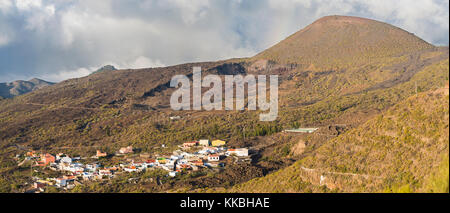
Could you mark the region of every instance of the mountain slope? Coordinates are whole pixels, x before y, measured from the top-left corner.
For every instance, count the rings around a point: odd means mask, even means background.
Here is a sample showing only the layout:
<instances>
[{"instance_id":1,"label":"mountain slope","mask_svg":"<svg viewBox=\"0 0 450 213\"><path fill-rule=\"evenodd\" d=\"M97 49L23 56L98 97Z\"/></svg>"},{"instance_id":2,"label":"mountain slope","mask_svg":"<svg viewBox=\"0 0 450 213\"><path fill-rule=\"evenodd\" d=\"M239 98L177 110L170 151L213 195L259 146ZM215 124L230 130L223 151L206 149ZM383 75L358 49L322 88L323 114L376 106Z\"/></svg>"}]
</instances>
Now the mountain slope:
<instances>
[{"instance_id":1,"label":"mountain slope","mask_svg":"<svg viewBox=\"0 0 450 213\"><path fill-rule=\"evenodd\" d=\"M406 31L388 24L368 19L355 17L343 16L328 16L320 19L272 47L257 55L255 58L273 60L280 63L295 63L322 67L332 66L337 64L352 63L357 63L356 60L363 61L373 60L377 58L398 56L404 53L433 48L432 45Z\"/></svg>"},{"instance_id":2,"label":"mountain slope","mask_svg":"<svg viewBox=\"0 0 450 213\"><path fill-rule=\"evenodd\" d=\"M28 81L24 81L20 80L9 83L0 83L0 97L7 98L9 98L31 92L54 84L55 83L48 82L40 79L34 78Z\"/></svg>"},{"instance_id":3,"label":"mountain slope","mask_svg":"<svg viewBox=\"0 0 450 213\"><path fill-rule=\"evenodd\" d=\"M361 126L346 133L328 142L314 152L312 156L307 157L287 168L262 178L255 179L233 188L232 192L324 192L328 191L347 192L448 192L449 115L449 101L448 88L442 88L435 91L431 91L419 94L399 103L386 112L369 121Z\"/></svg>"},{"instance_id":4,"label":"mountain slope","mask_svg":"<svg viewBox=\"0 0 450 213\"><path fill-rule=\"evenodd\" d=\"M249 59L250 69L257 70L257 73L268 73L264 70L274 70L278 74L288 76L293 79L282 84L280 90L284 96L282 103L291 106L301 106L314 104L324 99L367 92L383 88L389 88L407 81L426 66L445 60L448 56L448 48L437 48L410 33L388 24L362 18L343 16L329 16L320 19L272 47Z\"/></svg>"},{"instance_id":5,"label":"mountain slope","mask_svg":"<svg viewBox=\"0 0 450 213\"><path fill-rule=\"evenodd\" d=\"M280 55L271 54L271 49L252 58L239 59L211 62L183 64L169 67L96 73L82 78L67 80L15 98L0 101L0 157L2 157L0 175L4 174L10 180L20 180L24 178L10 172L12 159L17 152L16 144L30 149L61 152L61 147L74 147L63 151L75 155L95 154L97 148L111 153L123 146L131 145L145 152L170 154L171 150L183 142L203 138L227 140L232 147L254 147L257 153L251 163L228 168L222 173L211 176L200 177L158 188L159 192L174 188L227 187L260 177L286 167L297 161L313 155L331 139L357 127L414 94L417 86L418 92L434 90L448 82L448 48L433 47L415 36L392 26L364 19L341 17L336 18L347 20L344 24L329 24L326 17L275 46ZM171 78L176 74L191 75L193 66L201 66L203 75L216 74L221 76L234 74L279 75L279 116L275 122L259 122L259 111L187 111L177 112L170 109L169 100L174 89L169 87ZM321 127L320 134L301 136L282 134L281 130L294 127ZM297 145L299 140L303 141L304 149L293 154L289 150ZM314 183L306 183L312 192L323 189ZM352 35L358 45L347 44L347 35ZM168 118L177 114L183 119L173 121ZM371 40L380 43L380 47L374 46ZM165 144L167 148L162 150L161 144ZM327 57L319 60L316 56ZM314 37L321 37L319 42ZM336 36L332 31L339 32Z\"/></svg>"}]
</instances>

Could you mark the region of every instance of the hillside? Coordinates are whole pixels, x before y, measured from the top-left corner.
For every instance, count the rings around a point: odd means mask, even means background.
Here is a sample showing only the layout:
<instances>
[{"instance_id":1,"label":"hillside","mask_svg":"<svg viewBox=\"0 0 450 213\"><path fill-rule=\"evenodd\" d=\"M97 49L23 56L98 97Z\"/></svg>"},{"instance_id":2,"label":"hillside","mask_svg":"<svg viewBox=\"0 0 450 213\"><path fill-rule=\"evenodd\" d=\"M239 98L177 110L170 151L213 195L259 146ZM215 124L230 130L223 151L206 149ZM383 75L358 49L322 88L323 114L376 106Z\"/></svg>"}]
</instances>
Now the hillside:
<instances>
[{"instance_id":1,"label":"hillside","mask_svg":"<svg viewBox=\"0 0 450 213\"><path fill-rule=\"evenodd\" d=\"M0 83L0 97L5 98L10 98L34 91L54 84L55 83L48 82L40 79L34 78L28 81L24 81L20 80L9 83Z\"/></svg>"},{"instance_id":2,"label":"hillside","mask_svg":"<svg viewBox=\"0 0 450 213\"><path fill-rule=\"evenodd\" d=\"M316 67L332 67L336 65L344 65L347 63L355 64L361 61L365 63L370 60L387 57L395 57L407 53L433 48L432 45L406 31L388 24L364 18L344 16L328 16L320 19L272 47L262 52L255 57L258 59L264 59L273 60L280 63L294 63L308 65Z\"/></svg>"},{"instance_id":3,"label":"hillside","mask_svg":"<svg viewBox=\"0 0 450 213\"><path fill-rule=\"evenodd\" d=\"M386 112L372 119L366 123L328 142L315 151L311 156L305 158L291 166L262 178L255 179L233 188L231 192L376 192L448 192L449 188L448 164L449 142L449 97L448 88L443 88L438 90L421 93L399 103Z\"/></svg>"},{"instance_id":4,"label":"hillside","mask_svg":"<svg viewBox=\"0 0 450 213\"><path fill-rule=\"evenodd\" d=\"M174 189L193 190L200 188L229 187L263 176L272 176L301 164L293 162L314 157L335 138L351 131L413 95L415 91L424 92L435 90L448 83L448 47L440 48L430 45L413 35L390 25L366 19L333 16L321 19L269 49L254 57L221 61L184 64L169 67L132 70L128 69L94 73L82 78L67 80L11 99L1 100L0 109L0 176L14 183L22 183L28 173L13 172L27 170L11 163L15 155L23 151L16 147L52 152L63 151L71 155L92 155L98 148L113 154L120 147L131 145L143 152L170 153L179 144L201 138L215 139L221 138L227 141L231 147L255 147L256 153L250 162L240 166L228 167L222 173L190 178L155 187L123 186L100 189L108 192L129 191L133 190L152 192L170 191ZM176 112L170 109L169 100L174 89L169 87L170 78L177 74L191 75L193 66L202 66L203 76L210 74L226 75L239 74L279 75L279 101L280 109L278 119L273 122L259 122L259 111L190 111ZM320 134L306 135L285 135L281 130L296 127L320 127ZM305 182L312 191L322 191L318 184ZM183 119L170 121L169 117L178 115ZM351 187L345 191L357 190ZM161 144L167 145L163 150ZM349 37L354 44L349 43Z\"/></svg>"}]
</instances>

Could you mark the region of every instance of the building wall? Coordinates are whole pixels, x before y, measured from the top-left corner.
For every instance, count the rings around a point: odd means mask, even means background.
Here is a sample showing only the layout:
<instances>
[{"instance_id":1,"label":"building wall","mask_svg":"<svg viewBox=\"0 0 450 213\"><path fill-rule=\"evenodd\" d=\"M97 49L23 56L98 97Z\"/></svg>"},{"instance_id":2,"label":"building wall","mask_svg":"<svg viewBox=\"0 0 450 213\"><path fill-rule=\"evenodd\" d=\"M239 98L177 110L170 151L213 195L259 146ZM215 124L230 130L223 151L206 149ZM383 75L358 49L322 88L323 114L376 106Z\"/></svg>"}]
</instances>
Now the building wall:
<instances>
[{"instance_id":1,"label":"building wall","mask_svg":"<svg viewBox=\"0 0 450 213\"><path fill-rule=\"evenodd\" d=\"M219 140L215 140L213 141L212 142L212 146L224 146L226 143L227 142Z\"/></svg>"}]
</instances>

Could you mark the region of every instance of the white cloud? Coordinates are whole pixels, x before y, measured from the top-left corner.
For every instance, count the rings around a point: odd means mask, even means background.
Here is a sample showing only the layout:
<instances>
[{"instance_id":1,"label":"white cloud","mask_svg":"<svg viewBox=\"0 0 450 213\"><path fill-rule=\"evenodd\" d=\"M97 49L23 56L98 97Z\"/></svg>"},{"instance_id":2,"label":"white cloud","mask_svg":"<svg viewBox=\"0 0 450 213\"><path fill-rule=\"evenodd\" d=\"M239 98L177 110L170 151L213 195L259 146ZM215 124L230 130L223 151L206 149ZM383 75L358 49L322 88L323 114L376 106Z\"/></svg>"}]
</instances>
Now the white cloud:
<instances>
[{"instance_id":1,"label":"white cloud","mask_svg":"<svg viewBox=\"0 0 450 213\"><path fill-rule=\"evenodd\" d=\"M39 76L39 78L45 79L52 82L58 82L69 79L76 78L84 77L89 75L100 67L104 65L112 65L119 69L136 69L147 68L162 67L166 66L158 60L152 60L144 56L140 56L132 61L123 63L107 62L102 63L97 66L88 68L84 67L73 70L61 70L55 73L49 73Z\"/></svg>"},{"instance_id":2,"label":"white cloud","mask_svg":"<svg viewBox=\"0 0 450 213\"><path fill-rule=\"evenodd\" d=\"M310 8L313 4L314 3L310 0L281 0L283 1L277 0L269 0L268 3L270 8L282 11L293 10L295 10L296 7L301 7Z\"/></svg>"},{"instance_id":3,"label":"white cloud","mask_svg":"<svg viewBox=\"0 0 450 213\"><path fill-rule=\"evenodd\" d=\"M29 10L35 8L40 8L42 5L42 1L40 0L16 0L16 7L20 10Z\"/></svg>"},{"instance_id":4,"label":"white cloud","mask_svg":"<svg viewBox=\"0 0 450 213\"><path fill-rule=\"evenodd\" d=\"M0 12L5 13L9 13L9 12L13 5L11 1L12 0L0 0Z\"/></svg>"},{"instance_id":5,"label":"white cloud","mask_svg":"<svg viewBox=\"0 0 450 213\"><path fill-rule=\"evenodd\" d=\"M61 17L61 27L63 32L62 37L64 47L70 47L75 42L87 39L88 45L105 45L104 48L108 48L109 45L112 50L114 45L123 46L125 45L119 45L123 42L128 43L145 36L148 35L158 34L158 30L155 27L148 23L139 19L125 18L107 16L103 16L99 14L92 14L80 11L70 11L65 13ZM92 40L98 43L91 43Z\"/></svg>"},{"instance_id":6,"label":"white cloud","mask_svg":"<svg viewBox=\"0 0 450 213\"><path fill-rule=\"evenodd\" d=\"M78 78L86 76L92 73L93 68L88 69L83 67L84 68L79 68L75 70L65 70L54 73L45 74L41 76L39 76L39 78L44 79L51 82L60 82L60 81L74 78Z\"/></svg>"},{"instance_id":7,"label":"white cloud","mask_svg":"<svg viewBox=\"0 0 450 213\"><path fill-rule=\"evenodd\" d=\"M0 47L3 46L7 45L10 41L8 37L8 36L0 34Z\"/></svg>"},{"instance_id":8,"label":"white cloud","mask_svg":"<svg viewBox=\"0 0 450 213\"><path fill-rule=\"evenodd\" d=\"M207 14L207 11L211 5L209 0L186 1L184 1L186 0L170 0L175 2L173 3L178 6L179 10L181 11L184 22L188 24L192 24L203 18L205 18Z\"/></svg>"},{"instance_id":9,"label":"white cloud","mask_svg":"<svg viewBox=\"0 0 450 213\"><path fill-rule=\"evenodd\" d=\"M146 57L142 56L141 56L136 59L136 60L129 64L126 64L126 65L122 67L125 67L134 69L145 68L162 67L166 66L158 60L152 60Z\"/></svg>"},{"instance_id":10,"label":"white cloud","mask_svg":"<svg viewBox=\"0 0 450 213\"><path fill-rule=\"evenodd\" d=\"M435 44L444 44L448 45L449 15L449 1L425 0L418 1L404 0L391 1L383 0L384 1L376 0L368 0L362 4L372 17L376 18L382 21L385 20L389 20L393 24L415 34L424 39Z\"/></svg>"},{"instance_id":11,"label":"white cloud","mask_svg":"<svg viewBox=\"0 0 450 213\"><path fill-rule=\"evenodd\" d=\"M38 30L42 31L45 30L49 23L52 19L55 14L55 6L53 5L47 5L47 6L34 10L32 14L26 21L27 21L26 29L31 30Z\"/></svg>"}]
</instances>

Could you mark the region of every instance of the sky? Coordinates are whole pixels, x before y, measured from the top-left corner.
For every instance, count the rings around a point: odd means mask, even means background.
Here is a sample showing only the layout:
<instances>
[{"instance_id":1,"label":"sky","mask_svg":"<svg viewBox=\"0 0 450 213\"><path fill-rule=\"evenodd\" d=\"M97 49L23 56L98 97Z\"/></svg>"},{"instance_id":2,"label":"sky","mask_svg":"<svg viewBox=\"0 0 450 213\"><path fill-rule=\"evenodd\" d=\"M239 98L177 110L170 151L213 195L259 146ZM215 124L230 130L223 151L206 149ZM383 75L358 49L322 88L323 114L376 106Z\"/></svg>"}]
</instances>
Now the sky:
<instances>
[{"instance_id":1,"label":"sky","mask_svg":"<svg viewBox=\"0 0 450 213\"><path fill-rule=\"evenodd\" d=\"M231 58L250 57L275 44L321 17L329 15L348 15L369 18L389 23L413 33L432 44L449 46L449 0L275 0L94 0L0 0L0 82L8 82L16 80L28 80L35 77L55 82L87 75L104 65L110 64L122 69L167 66L189 62L214 61Z\"/></svg>"}]
</instances>

